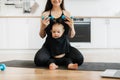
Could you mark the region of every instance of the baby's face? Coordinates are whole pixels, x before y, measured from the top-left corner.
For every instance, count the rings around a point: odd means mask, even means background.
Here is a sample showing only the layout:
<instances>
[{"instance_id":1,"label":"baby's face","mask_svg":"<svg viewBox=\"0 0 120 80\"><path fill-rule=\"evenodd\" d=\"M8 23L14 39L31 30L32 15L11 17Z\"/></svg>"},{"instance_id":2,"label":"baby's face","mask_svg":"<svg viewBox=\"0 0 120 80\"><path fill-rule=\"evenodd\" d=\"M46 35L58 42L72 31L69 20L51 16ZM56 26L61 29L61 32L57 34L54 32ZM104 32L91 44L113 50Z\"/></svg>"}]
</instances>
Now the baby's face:
<instances>
[{"instance_id":1,"label":"baby's face","mask_svg":"<svg viewBox=\"0 0 120 80\"><path fill-rule=\"evenodd\" d=\"M60 38L64 32L64 28L63 25L59 24L55 24L54 26L53 24L52 31L52 37L55 38Z\"/></svg>"}]
</instances>

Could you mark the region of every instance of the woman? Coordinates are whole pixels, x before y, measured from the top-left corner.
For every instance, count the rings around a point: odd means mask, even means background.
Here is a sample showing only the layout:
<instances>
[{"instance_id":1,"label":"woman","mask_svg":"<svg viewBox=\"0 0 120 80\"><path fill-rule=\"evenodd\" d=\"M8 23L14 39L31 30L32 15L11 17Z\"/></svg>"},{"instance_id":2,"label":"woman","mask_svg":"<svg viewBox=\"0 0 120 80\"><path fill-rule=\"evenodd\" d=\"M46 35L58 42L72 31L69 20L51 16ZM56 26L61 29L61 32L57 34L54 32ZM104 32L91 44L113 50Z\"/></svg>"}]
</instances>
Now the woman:
<instances>
[{"instance_id":1,"label":"woman","mask_svg":"<svg viewBox=\"0 0 120 80\"><path fill-rule=\"evenodd\" d=\"M45 19L41 20L41 26L39 35L43 38L47 35L46 40L44 44L40 50L36 53L34 61L37 66L45 66L45 65L49 66L49 69L55 69L59 67L57 66L61 64L57 63L55 64L51 62L51 58L53 58L53 56L51 56L51 53L49 49L50 47L49 43L51 43L52 33L51 34L52 25L57 22L60 23L62 23L64 25L66 38L68 40L68 44L69 42L67 35L68 36L71 38L73 38L75 35L75 31L73 23L73 21L70 17L70 13L69 12L65 10L64 5L64 0L47 0L46 6L44 12L43 11L42 16L44 16L44 18ZM72 64L68 66L69 68L67 69L76 69L76 63L78 66L81 65L83 62L83 55L75 48L70 45L69 47L69 51L64 55L71 59L71 61L74 63L70 63ZM64 19L61 17L65 16L65 19ZM60 56L62 55L57 55Z\"/></svg>"}]
</instances>

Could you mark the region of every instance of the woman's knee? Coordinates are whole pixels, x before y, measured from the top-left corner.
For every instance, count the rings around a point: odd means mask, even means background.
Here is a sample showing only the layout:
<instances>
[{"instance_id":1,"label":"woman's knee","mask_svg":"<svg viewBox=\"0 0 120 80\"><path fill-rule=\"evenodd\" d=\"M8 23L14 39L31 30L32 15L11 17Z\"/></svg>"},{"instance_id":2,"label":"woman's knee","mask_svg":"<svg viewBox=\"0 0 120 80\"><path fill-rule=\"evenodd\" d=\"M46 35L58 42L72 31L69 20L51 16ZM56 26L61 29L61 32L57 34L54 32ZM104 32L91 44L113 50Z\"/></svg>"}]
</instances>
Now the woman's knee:
<instances>
[{"instance_id":1,"label":"woman's knee","mask_svg":"<svg viewBox=\"0 0 120 80\"><path fill-rule=\"evenodd\" d=\"M81 65L84 61L84 57L80 51L77 53L77 59L78 65Z\"/></svg>"},{"instance_id":2,"label":"woman's knee","mask_svg":"<svg viewBox=\"0 0 120 80\"><path fill-rule=\"evenodd\" d=\"M81 52L77 49L73 47L71 47L71 52L70 52L72 56L71 55L72 58L75 63L79 63L77 64L80 65L84 62L84 57Z\"/></svg>"},{"instance_id":3,"label":"woman's knee","mask_svg":"<svg viewBox=\"0 0 120 80\"><path fill-rule=\"evenodd\" d=\"M40 49L36 54L34 60L34 61L37 66L45 65L49 59L50 57L49 53L44 49Z\"/></svg>"},{"instance_id":4,"label":"woman's knee","mask_svg":"<svg viewBox=\"0 0 120 80\"><path fill-rule=\"evenodd\" d=\"M79 57L77 61L78 65L82 65L84 61L84 57L82 56L83 57Z\"/></svg>"}]
</instances>

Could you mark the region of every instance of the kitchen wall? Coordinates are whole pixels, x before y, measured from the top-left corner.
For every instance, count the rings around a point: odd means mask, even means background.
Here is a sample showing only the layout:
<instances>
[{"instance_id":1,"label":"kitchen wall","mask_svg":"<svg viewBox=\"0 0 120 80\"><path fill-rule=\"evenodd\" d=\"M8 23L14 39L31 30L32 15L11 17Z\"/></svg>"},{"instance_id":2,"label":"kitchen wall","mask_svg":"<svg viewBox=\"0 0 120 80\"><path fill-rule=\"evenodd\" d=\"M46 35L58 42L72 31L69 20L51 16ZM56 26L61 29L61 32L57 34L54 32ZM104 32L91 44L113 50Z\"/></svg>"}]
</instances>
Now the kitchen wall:
<instances>
[{"instance_id":1,"label":"kitchen wall","mask_svg":"<svg viewBox=\"0 0 120 80\"><path fill-rule=\"evenodd\" d=\"M82 16L120 16L120 5L119 7L120 0L65 0L66 6L69 11L72 12L72 16L73 15L77 16L75 15Z\"/></svg>"},{"instance_id":2,"label":"kitchen wall","mask_svg":"<svg viewBox=\"0 0 120 80\"><path fill-rule=\"evenodd\" d=\"M120 0L64 0L65 2L65 6L67 10L71 12L71 15L76 16L120 16L120 5L119 7ZM4 3L6 3L6 0L2 0L0 4L1 4L0 11L0 15L23 15L22 13L22 9L18 8L13 8L13 6L5 6ZM44 9L45 5L45 4L47 0L35 0L39 5L39 9L37 9L37 11L33 14L29 14L32 15L36 15L34 16L38 15L39 16ZM14 2L16 5L20 3L16 2L20 0L8 0L10 1L14 1ZM31 2L31 7L34 2L34 0L30 0ZM26 0L22 0L24 1Z\"/></svg>"}]
</instances>

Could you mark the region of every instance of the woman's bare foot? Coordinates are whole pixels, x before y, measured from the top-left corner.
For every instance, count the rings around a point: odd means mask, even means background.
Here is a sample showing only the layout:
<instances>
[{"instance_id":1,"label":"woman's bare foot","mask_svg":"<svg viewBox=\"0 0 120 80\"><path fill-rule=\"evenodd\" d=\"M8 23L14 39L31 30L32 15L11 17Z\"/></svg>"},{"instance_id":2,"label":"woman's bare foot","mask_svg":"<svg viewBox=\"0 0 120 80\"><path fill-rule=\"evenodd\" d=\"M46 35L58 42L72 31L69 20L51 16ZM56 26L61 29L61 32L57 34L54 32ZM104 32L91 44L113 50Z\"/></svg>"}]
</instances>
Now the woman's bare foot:
<instances>
[{"instance_id":1,"label":"woman's bare foot","mask_svg":"<svg viewBox=\"0 0 120 80\"><path fill-rule=\"evenodd\" d=\"M78 69L78 64L76 63L74 64L72 63L68 65L68 69L70 69L74 70Z\"/></svg>"},{"instance_id":2,"label":"woman's bare foot","mask_svg":"<svg viewBox=\"0 0 120 80\"><path fill-rule=\"evenodd\" d=\"M58 67L55 63L51 63L49 66L50 71L51 70L54 70L58 68Z\"/></svg>"}]
</instances>

